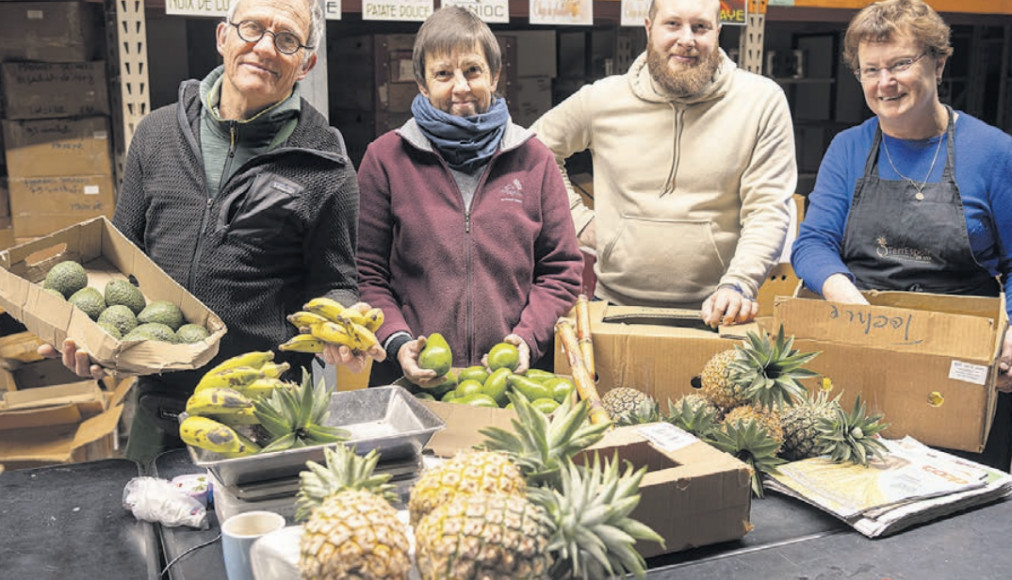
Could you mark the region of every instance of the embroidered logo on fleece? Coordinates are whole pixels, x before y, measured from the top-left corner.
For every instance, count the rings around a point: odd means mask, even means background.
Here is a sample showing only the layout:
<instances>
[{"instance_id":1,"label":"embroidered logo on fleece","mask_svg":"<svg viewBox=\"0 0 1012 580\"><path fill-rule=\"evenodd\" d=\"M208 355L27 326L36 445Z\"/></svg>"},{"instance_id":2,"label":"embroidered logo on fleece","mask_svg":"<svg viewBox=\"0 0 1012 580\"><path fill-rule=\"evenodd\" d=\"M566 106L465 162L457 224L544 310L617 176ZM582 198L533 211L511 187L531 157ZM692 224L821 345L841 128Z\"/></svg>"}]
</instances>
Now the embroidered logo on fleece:
<instances>
[{"instance_id":1,"label":"embroidered logo on fleece","mask_svg":"<svg viewBox=\"0 0 1012 580\"><path fill-rule=\"evenodd\" d=\"M903 248L889 247L886 236L879 236L876 240L877 244L876 253L880 258L889 258L897 260L919 262L930 262L934 261L931 255L923 250L915 248Z\"/></svg>"},{"instance_id":2,"label":"embroidered logo on fleece","mask_svg":"<svg viewBox=\"0 0 1012 580\"><path fill-rule=\"evenodd\" d=\"M523 198L522 185L518 178L514 178L512 182L505 185L500 191L500 201L508 202L523 203Z\"/></svg>"}]
</instances>

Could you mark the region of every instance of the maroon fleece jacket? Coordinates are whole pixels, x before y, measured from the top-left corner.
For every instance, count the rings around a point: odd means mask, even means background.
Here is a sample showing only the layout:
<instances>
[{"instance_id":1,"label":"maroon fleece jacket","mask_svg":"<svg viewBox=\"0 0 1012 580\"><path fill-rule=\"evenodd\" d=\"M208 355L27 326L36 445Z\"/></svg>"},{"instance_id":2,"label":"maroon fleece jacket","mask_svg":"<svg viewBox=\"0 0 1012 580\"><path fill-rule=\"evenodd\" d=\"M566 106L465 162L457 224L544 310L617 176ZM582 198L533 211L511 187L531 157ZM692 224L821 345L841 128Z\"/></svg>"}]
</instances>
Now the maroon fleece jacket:
<instances>
[{"instance_id":1,"label":"maroon fleece jacket","mask_svg":"<svg viewBox=\"0 0 1012 580\"><path fill-rule=\"evenodd\" d=\"M384 310L386 320L377 335L381 342L397 331L406 331L414 337L439 332L445 336L453 352L454 366L477 365L484 354L510 332L521 336L530 347L532 365L552 347L555 321L573 306L580 289L583 264L560 171L552 153L530 133L512 123L479 182L469 212L448 166L410 120L404 127L381 136L368 147L358 173L360 189L360 223L357 259L361 299Z\"/></svg>"}]
</instances>

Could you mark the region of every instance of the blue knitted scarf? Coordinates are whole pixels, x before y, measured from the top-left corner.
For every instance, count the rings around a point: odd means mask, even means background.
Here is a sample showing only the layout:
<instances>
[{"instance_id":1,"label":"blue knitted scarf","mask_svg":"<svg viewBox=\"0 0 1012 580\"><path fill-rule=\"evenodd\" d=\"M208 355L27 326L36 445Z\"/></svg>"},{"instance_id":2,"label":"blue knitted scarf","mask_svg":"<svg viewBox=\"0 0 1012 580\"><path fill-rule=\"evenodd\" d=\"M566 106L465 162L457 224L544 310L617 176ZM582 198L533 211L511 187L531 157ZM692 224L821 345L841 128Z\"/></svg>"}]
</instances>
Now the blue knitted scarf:
<instances>
[{"instance_id":1,"label":"blue knitted scarf","mask_svg":"<svg viewBox=\"0 0 1012 580\"><path fill-rule=\"evenodd\" d=\"M418 94L412 104L412 114L424 136L429 139L450 167L460 171L470 172L488 161L497 149L510 117L504 99L494 99L490 108L486 113L465 117L451 115L435 108L424 95Z\"/></svg>"}]
</instances>

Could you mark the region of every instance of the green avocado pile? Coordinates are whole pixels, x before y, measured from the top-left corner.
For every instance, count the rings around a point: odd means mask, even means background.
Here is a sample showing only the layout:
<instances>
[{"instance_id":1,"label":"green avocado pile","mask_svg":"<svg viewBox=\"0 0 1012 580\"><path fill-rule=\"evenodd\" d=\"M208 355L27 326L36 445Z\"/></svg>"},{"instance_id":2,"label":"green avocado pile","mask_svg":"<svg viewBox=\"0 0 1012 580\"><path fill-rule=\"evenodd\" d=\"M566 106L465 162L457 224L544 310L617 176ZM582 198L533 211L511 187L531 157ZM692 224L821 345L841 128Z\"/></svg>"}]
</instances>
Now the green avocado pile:
<instances>
[{"instance_id":1,"label":"green avocado pile","mask_svg":"<svg viewBox=\"0 0 1012 580\"><path fill-rule=\"evenodd\" d=\"M178 306L168 301L156 301L148 302L139 288L126 279L118 279L107 282L104 292L89 286L87 273L80 263L73 261L63 261L54 265L47 274L43 283L44 290L61 297L84 312L109 334L118 340L154 340L173 343L193 343L202 341L211 334L203 325L186 323L185 317Z\"/></svg>"}]
</instances>

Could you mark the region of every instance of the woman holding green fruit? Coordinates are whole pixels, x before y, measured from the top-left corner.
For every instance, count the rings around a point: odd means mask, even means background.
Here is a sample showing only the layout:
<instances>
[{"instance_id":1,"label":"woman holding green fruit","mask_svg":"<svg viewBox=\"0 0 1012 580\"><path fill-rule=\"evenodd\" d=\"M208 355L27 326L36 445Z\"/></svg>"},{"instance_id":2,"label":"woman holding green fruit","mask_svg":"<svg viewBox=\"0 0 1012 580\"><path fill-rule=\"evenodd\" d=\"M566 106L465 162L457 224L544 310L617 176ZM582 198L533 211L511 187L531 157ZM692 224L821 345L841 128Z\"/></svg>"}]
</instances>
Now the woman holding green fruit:
<instances>
[{"instance_id":1,"label":"woman holding green fruit","mask_svg":"<svg viewBox=\"0 0 1012 580\"><path fill-rule=\"evenodd\" d=\"M370 145L359 168L360 212L358 267L361 299L383 310L387 318L376 336L387 351L387 362L373 365L370 385L388 384L402 376L426 388L442 383L450 367L495 366L499 357L511 358L512 372L522 373L552 350L555 321L574 305L581 285L583 267L562 178L553 154L528 131L511 122L504 100L494 96L502 64L499 44L486 24L467 10L449 6L434 13L418 30L413 55L414 75L420 91L412 106L414 117L398 129L385 134Z\"/></svg>"}]
</instances>

